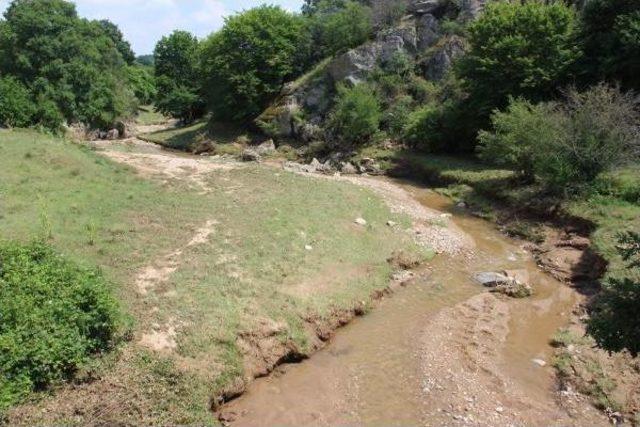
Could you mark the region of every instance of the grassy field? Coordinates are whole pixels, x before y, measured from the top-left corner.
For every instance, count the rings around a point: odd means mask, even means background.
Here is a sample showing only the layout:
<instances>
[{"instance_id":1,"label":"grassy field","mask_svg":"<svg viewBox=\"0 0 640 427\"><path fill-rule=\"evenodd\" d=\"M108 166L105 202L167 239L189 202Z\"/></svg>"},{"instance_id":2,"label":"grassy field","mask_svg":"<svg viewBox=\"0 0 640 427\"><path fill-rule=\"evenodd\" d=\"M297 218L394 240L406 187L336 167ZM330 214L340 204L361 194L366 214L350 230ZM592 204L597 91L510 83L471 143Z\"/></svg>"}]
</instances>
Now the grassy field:
<instances>
[{"instance_id":1,"label":"grassy field","mask_svg":"<svg viewBox=\"0 0 640 427\"><path fill-rule=\"evenodd\" d=\"M244 375L243 356L237 340L240 334L258 330L266 324L278 324L277 338L304 352L310 345L303 318L329 316L336 310L352 308L360 301L369 301L372 293L387 286L391 268L386 261L393 251L401 249L427 257L405 234L384 226L389 219L408 226L408 219L394 214L371 192L348 184L303 177L260 166L215 172L208 177L209 192L204 196L180 181L163 184L141 178L128 168L110 162L88 148L32 131L0 131L0 232L2 238L26 241L41 237L81 264L101 266L115 293L134 320L134 335L129 343L94 366L82 378L92 380L57 390L52 396L42 395L8 414L8 423L58 423L211 424L210 399ZM135 280L148 266L161 267L168 256L176 267L144 295L140 293ZM176 349L152 352L140 344L142 337L157 334L175 338ZM207 223L212 227L207 239L194 239ZM357 217L368 219L367 228L353 224Z\"/></svg>"}]
</instances>

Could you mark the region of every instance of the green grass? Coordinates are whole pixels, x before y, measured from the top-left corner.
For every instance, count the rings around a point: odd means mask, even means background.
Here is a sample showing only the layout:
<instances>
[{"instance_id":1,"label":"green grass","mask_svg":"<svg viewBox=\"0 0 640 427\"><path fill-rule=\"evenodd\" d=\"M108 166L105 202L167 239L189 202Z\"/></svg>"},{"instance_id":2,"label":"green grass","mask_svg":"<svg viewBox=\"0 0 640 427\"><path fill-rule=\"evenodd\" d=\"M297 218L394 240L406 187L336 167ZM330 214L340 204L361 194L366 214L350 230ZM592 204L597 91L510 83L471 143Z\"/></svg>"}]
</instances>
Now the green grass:
<instances>
[{"instance_id":1,"label":"green grass","mask_svg":"<svg viewBox=\"0 0 640 427\"><path fill-rule=\"evenodd\" d=\"M164 115L156 111L153 106L140 106L136 118L136 123L140 125L153 125L165 123L168 119Z\"/></svg>"},{"instance_id":2,"label":"green grass","mask_svg":"<svg viewBox=\"0 0 640 427\"><path fill-rule=\"evenodd\" d=\"M260 319L270 319L285 324L281 337L304 351L309 347L302 319L312 315L327 316L335 310L349 308L361 301L368 301L373 292L387 286L391 268L386 261L393 251L402 249L422 254L406 234L384 226L389 219L408 227L409 219L392 213L380 199L367 190L349 184L304 177L256 165L230 171L213 172L209 178L210 193L202 195L181 181L164 184L144 180L127 168L115 164L84 147L29 131L0 131L0 232L4 238L25 241L41 236L60 251L85 266L99 266L115 287L114 292L135 320L135 336L172 323L178 325L177 349L166 364L161 356L141 350L136 339L123 351L134 354L101 373L101 378L121 384L98 399L83 401L82 390L67 392L65 399L82 405L84 415L101 410L102 401L117 401L121 408L110 412L112 422L180 424L201 423L209 418L208 400L242 374L242 359L236 338L239 331L252 330ZM177 270L144 297L137 293L135 283L137 272L183 246ZM65 423L75 416L56 404L55 395L18 411L28 423ZM184 248L195 232L210 220L218 221L208 243ZM153 387L149 386L159 365L165 373ZM194 392L172 393L171 381ZM369 225L365 228L353 224L355 218L364 217ZM94 395L100 395L103 382L96 381Z\"/></svg>"}]
</instances>

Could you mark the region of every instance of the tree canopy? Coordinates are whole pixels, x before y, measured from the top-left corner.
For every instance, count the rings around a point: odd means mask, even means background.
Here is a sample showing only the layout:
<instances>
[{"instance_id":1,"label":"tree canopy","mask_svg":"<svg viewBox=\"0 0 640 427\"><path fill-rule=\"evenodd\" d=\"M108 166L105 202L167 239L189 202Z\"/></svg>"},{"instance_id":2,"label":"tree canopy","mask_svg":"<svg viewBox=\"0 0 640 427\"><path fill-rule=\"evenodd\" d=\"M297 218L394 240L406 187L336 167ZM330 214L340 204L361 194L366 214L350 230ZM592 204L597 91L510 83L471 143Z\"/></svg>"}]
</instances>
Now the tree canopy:
<instances>
[{"instance_id":1,"label":"tree canopy","mask_svg":"<svg viewBox=\"0 0 640 427\"><path fill-rule=\"evenodd\" d=\"M305 28L305 21L301 16L290 13L276 6L264 5L227 18L224 27L205 41L202 51L202 70L205 77L205 95L210 109L217 119L240 121L257 116L279 92L283 84L303 71L307 63L310 45L310 37Z\"/></svg>"}]
</instances>

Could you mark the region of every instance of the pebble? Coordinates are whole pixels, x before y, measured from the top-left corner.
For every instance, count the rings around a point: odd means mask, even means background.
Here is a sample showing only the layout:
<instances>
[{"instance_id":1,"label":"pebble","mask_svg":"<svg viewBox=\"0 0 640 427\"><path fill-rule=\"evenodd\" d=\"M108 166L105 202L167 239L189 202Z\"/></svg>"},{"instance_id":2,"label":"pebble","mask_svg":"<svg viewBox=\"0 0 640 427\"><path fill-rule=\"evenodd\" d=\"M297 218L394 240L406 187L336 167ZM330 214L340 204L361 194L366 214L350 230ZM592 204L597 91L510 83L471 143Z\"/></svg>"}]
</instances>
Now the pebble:
<instances>
[{"instance_id":1,"label":"pebble","mask_svg":"<svg viewBox=\"0 0 640 427\"><path fill-rule=\"evenodd\" d=\"M309 251L313 250L313 247L310 245L306 245L305 248L305 250Z\"/></svg>"},{"instance_id":2,"label":"pebble","mask_svg":"<svg viewBox=\"0 0 640 427\"><path fill-rule=\"evenodd\" d=\"M355 223L362 226L366 226L367 225L367 221L365 219L361 218L357 218L355 221Z\"/></svg>"},{"instance_id":3,"label":"pebble","mask_svg":"<svg viewBox=\"0 0 640 427\"><path fill-rule=\"evenodd\" d=\"M495 411L498 413L502 413L504 412L504 408L500 406L498 407L496 407Z\"/></svg>"},{"instance_id":4,"label":"pebble","mask_svg":"<svg viewBox=\"0 0 640 427\"><path fill-rule=\"evenodd\" d=\"M541 367L545 367L547 364L547 362L541 359L532 359L532 362L537 365Z\"/></svg>"},{"instance_id":5,"label":"pebble","mask_svg":"<svg viewBox=\"0 0 640 427\"><path fill-rule=\"evenodd\" d=\"M387 221L387 226L392 227L393 227L397 225L397 223L393 221Z\"/></svg>"}]
</instances>

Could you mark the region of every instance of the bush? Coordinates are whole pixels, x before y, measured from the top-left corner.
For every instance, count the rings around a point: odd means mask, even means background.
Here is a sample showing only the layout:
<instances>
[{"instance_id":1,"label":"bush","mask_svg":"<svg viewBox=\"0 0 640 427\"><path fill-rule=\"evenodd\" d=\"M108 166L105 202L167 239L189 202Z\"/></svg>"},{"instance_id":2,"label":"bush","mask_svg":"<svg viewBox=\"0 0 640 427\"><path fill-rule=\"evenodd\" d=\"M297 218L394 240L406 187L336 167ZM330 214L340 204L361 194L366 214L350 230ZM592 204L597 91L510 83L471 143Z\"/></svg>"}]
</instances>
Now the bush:
<instances>
[{"instance_id":1,"label":"bush","mask_svg":"<svg viewBox=\"0 0 640 427\"><path fill-rule=\"evenodd\" d=\"M17 243L2 243L0 247L0 411L20 400L33 391L42 390L53 383L69 378L95 354L108 350L112 346L118 326L119 313L117 304L110 295L105 281L99 272L78 267L42 243L33 243L25 246Z\"/></svg>"},{"instance_id":2,"label":"bush","mask_svg":"<svg viewBox=\"0 0 640 427\"><path fill-rule=\"evenodd\" d=\"M393 101L390 107L384 112L382 120L383 126L393 138L401 138L413 111L414 105L414 100L409 96L401 96Z\"/></svg>"},{"instance_id":3,"label":"bush","mask_svg":"<svg viewBox=\"0 0 640 427\"><path fill-rule=\"evenodd\" d=\"M0 79L0 127L25 127L30 125L35 111L35 107L31 99L30 93L26 87L13 77L7 76Z\"/></svg>"},{"instance_id":4,"label":"bush","mask_svg":"<svg viewBox=\"0 0 640 427\"><path fill-rule=\"evenodd\" d=\"M355 1L347 0L322 0L317 5L314 13L310 19L311 31L313 35L314 47L320 53L313 59L318 59L344 52L365 42L372 35L372 13L370 8Z\"/></svg>"},{"instance_id":5,"label":"bush","mask_svg":"<svg viewBox=\"0 0 640 427\"><path fill-rule=\"evenodd\" d=\"M640 233L628 232L619 236L620 252L624 259L629 262L629 277L610 278L604 285L601 293L597 298L590 318L588 331L592 334L600 345L611 351L620 351L627 348L635 357L640 351L640 318L637 314L640 307L640 256Z\"/></svg>"},{"instance_id":6,"label":"bush","mask_svg":"<svg viewBox=\"0 0 640 427\"><path fill-rule=\"evenodd\" d=\"M583 92L569 90L564 103L551 103L534 106L525 101L517 100L503 113L497 112L493 117L495 131L491 133L486 132L480 133L483 158L503 162L519 169L529 176L534 172L551 191L568 194L592 184L599 175L627 162L636 161L640 153L640 117L632 94L623 94L617 89L602 84Z\"/></svg>"},{"instance_id":7,"label":"bush","mask_svg":"<svg viewBox=\"0 0 640 427\"><path fill-rule=\"evenodd\" d=\"M347 145L362 144L368 142L373 135L378 132L381 118L381 109L379 101L371 87L366 84L361 84L351 87L347 87L342 85L338 86L338 93L333 111L330 116L328 126L333 139L338 143Z\"/></svg>"},{"instance_id":8,"label":"bush","mask_svg":"<svg viewBox=\"0 0 640 427\"><path fill-rule=\"evenodd\" d=\"M201 56L203 73L206 78L204 90L208 104L216 119L223 120L241 121L253 118L260 114L280 91L285 82L299 75L304 69L308 62L310 42L304 19L275 6L264 5L227 18L224 27L204 42Z\"/></svg>"},{"instance_id":9,"label":"bush","mask_svg":"<svg viewBox=\"0 0 640 427\"><path fill-rule=\"evenodd\" d=\"M468 105L477 117L474 131L487 127L492 110L505 108L510 97L521 97L536 102L552 99L557 93L557 88L566 83L572 66L579 56L579 50L575 44L576 26L575 11L561 2L544 3L530 0L525 2L490 2L481 16L468 27L470 48L468 53L457 62L456 75L463 80L465 89L469 94Z\"/></svg>"},{"instance_id":10,"label":"bush","mask_svg":"<svg viewBox=\"0 0 640 427\"><path fill-rule=\"evenodd\" d=\"M492 116L493 132L481 131L478 135L480 158L487 162L514 169L520 173L528 182L534 180L535 168L534 161L547 144L562 137L564 121L557 119L551 104L534 104L522 99L512 101L507 109L503 112L496 110Z\"/></svg>"}]
</instances>

